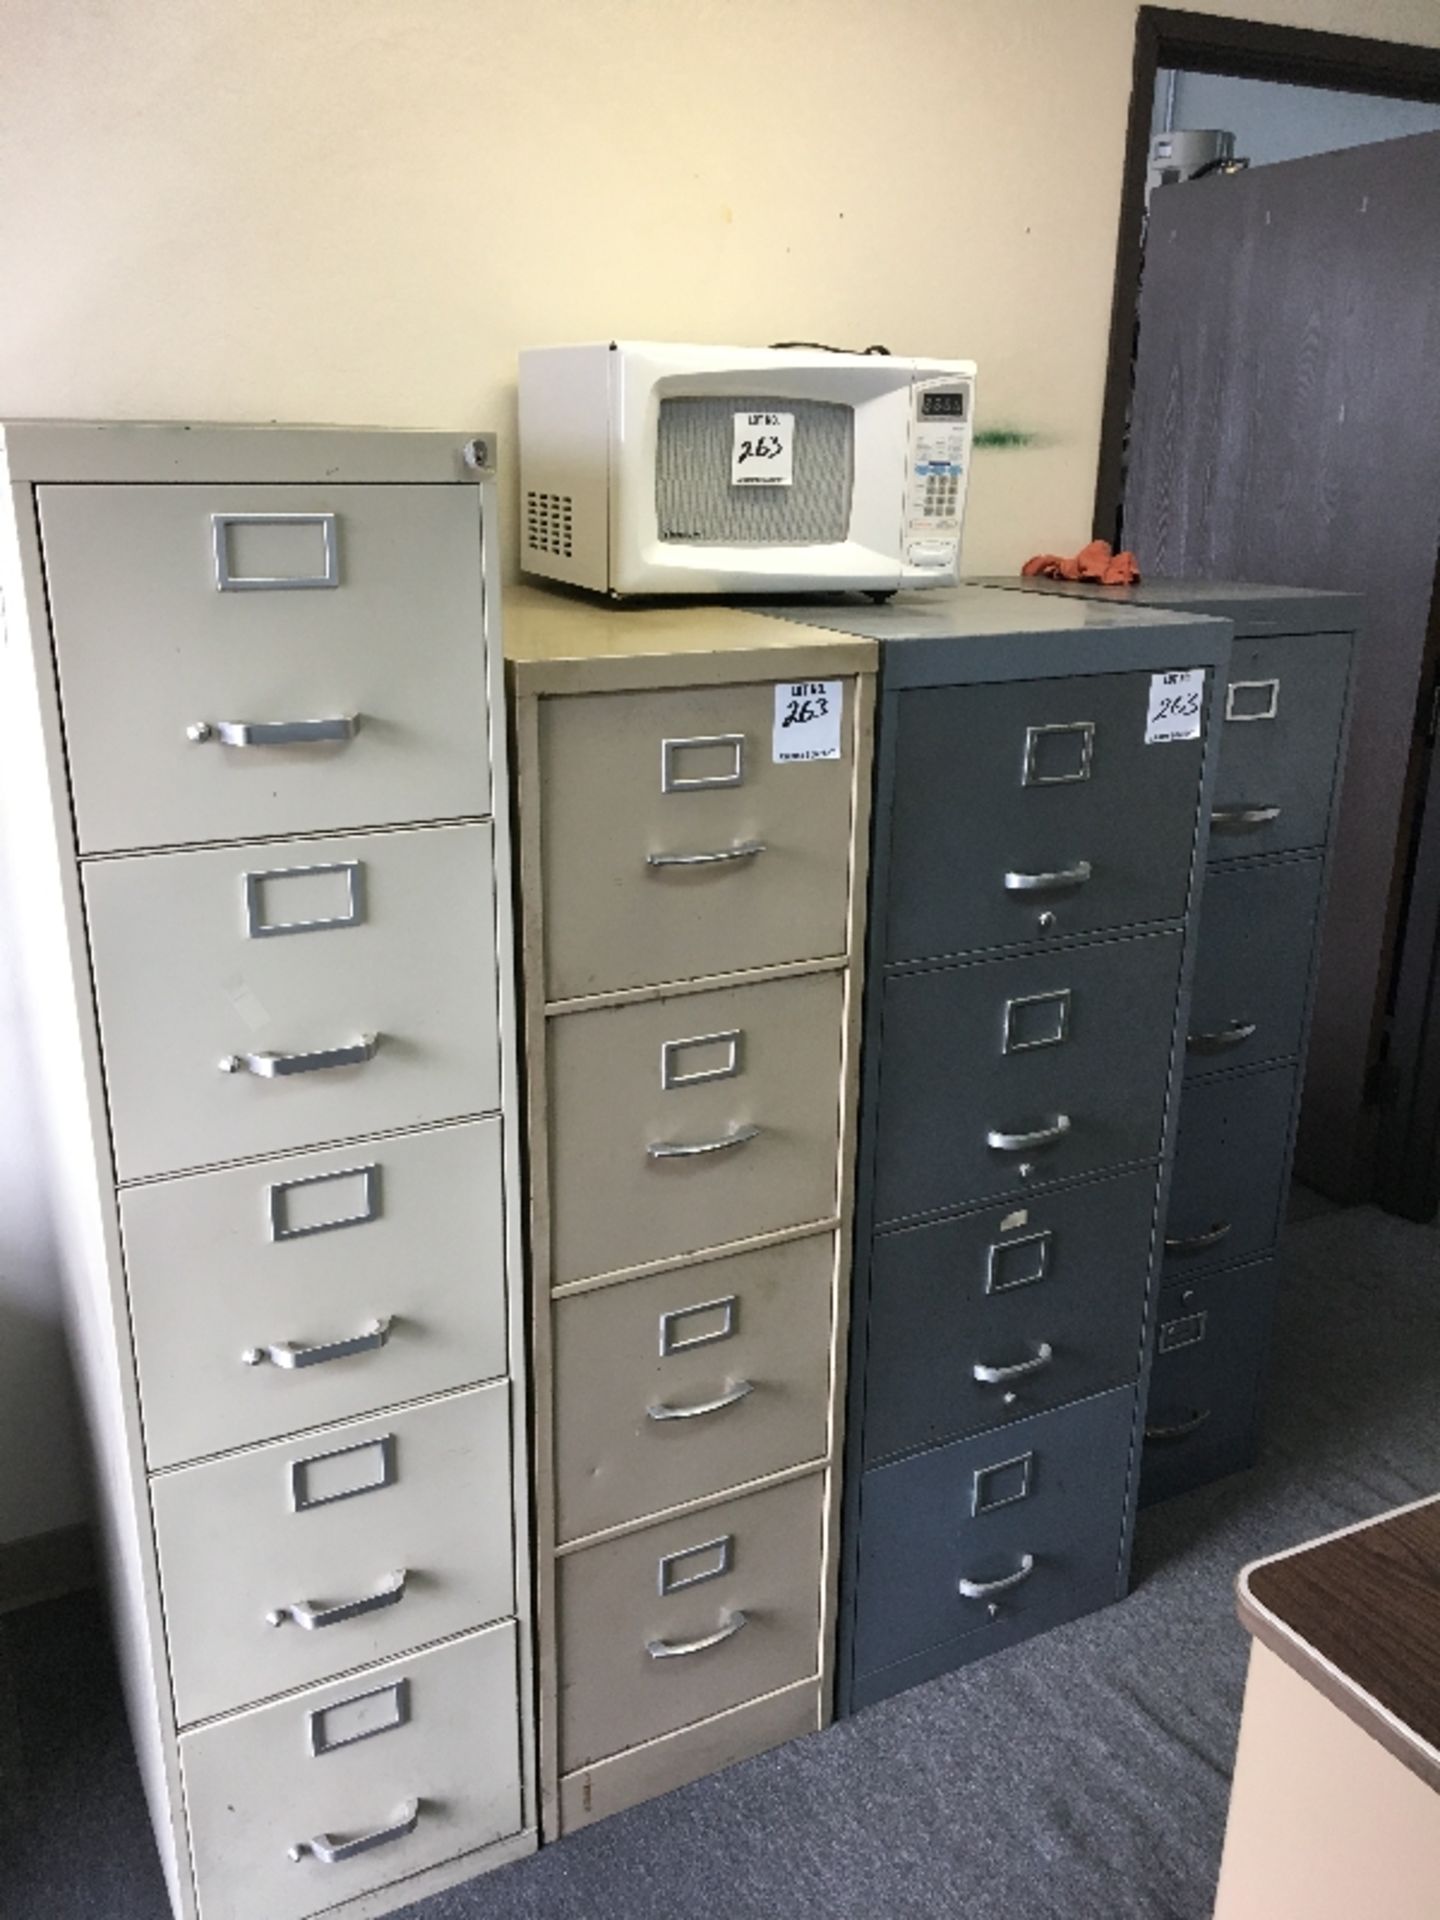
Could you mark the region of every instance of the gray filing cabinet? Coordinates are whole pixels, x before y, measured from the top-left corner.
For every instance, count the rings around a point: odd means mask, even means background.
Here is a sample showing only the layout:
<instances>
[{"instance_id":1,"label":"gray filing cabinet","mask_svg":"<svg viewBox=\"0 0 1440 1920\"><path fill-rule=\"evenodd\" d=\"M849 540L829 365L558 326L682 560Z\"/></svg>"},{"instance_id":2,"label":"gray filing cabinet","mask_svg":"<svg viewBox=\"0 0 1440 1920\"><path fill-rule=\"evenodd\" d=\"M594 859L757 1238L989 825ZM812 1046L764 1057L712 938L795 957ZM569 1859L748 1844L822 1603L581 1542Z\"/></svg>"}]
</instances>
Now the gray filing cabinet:
<instances>
[{"instance_id":1,"label":"gray filing cabinet","mask_svg":"<svg viewBox=\"0 0 1440 1920\"><path fill-rule=\"evenodd\" d=\"M1167 1497L1251 1464L1257 1445L1277 1275L1276 1248L1284 1221L1318 956L1320 923L1336 814L1360 603L1355 596L1282 587L1160 580L1132 588L1099 588L1040 579L987 583L1075 603L1217 614L1234 622L1235 639L1225 704L1187 1048L1179 1137L1167 1220L1146 1429L1142 1501Z\"/></svg>"},{"instance_id":2,"label":"gray filing cabinet","mask_svg":"<svg viewBox=\"0 0 1440 1920\"><path fill-rule=\"evenodd\" d=\"M973 589L900 597L890 605L787 609L784 615L881 643L838 1671L839 1710L856 1709L1114 1599L1124 1592L1147 1319L1155 1300L1161 1214L1192 969L1191 902L1202 853L1230 626L1222 620L1026 599ZM1160 675L1196 670L1190 737L1147 740Z\"/></svg>"}]
</instances>

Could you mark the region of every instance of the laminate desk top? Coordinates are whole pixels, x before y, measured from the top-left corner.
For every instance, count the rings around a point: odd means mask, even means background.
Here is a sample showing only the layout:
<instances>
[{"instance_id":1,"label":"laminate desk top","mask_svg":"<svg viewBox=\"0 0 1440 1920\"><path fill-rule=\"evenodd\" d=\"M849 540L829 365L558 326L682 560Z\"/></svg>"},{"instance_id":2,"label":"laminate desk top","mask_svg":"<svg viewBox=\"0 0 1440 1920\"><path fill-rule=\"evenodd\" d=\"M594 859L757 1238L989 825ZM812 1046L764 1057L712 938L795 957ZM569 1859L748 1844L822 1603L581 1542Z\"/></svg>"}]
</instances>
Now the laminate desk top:
<instances>
[{"instance_id":1,"label":"laminate desk top","mask_svg":"<svg viewBox=\"0 0 1440 1920\"><path fill-rule=\"evenodd\" d=\"M879 647L873 639L795 627L722 602L608 602L560 590L521 586L506 591L504 616L505 648L512 685L520 693L580 693L681 685L733 684L742 681L812 679L874 671Z\"/></svg>"},{"instance_id":2,"label":"laminate desk top","mask_svg":"<svg viewBox=\"0 0 1440 1920\"><path fill-rule=\"evenodd\" d=\"M1433 1789L1440 1792L1440 1496L1433 1497L1244 1568L1237 1585L1239 1618L1250 1632Z\"/></svg>"}]
</instances>

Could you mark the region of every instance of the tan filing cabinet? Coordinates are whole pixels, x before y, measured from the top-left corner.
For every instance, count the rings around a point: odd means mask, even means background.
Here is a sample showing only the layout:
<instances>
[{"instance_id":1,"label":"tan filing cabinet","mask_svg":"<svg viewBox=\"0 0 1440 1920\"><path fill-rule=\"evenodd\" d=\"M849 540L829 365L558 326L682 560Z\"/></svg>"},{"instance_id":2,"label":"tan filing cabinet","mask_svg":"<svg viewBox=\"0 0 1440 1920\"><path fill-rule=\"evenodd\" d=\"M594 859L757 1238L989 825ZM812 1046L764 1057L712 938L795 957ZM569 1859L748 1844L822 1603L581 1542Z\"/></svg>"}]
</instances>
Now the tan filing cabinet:
<instances>
[{"instance_id":1,"label":"tan filing cabinet","mask_svg":"<svg viewBox=\"0 0 1440 1920\"><path fill-rule=\"evenodd\" d=\"M507 603L507 651L516 725L534 1312L542 1823L550 1838L823 1724L830 1717L842 1406L874 656L868 643L825 639L732 608L617 609L521 588Z\"/></svg>"},{"instance_id":2,"label":"tan filing cabinet","mask_svg":"<svg viewBox=\"0 0 1440 1920\"><path fill-rule=\"evenodd\" d=\"M506 751L496 572L493 440L429 433L29 424L7 429L3 556L10 861L49 1123L63 1259L96 1458L122 1664L150 1810L178 1920L298 1920L321 1911L374 1916L530 1850L535 1843L528 1499Z\"/></svg>"}]
</instances>

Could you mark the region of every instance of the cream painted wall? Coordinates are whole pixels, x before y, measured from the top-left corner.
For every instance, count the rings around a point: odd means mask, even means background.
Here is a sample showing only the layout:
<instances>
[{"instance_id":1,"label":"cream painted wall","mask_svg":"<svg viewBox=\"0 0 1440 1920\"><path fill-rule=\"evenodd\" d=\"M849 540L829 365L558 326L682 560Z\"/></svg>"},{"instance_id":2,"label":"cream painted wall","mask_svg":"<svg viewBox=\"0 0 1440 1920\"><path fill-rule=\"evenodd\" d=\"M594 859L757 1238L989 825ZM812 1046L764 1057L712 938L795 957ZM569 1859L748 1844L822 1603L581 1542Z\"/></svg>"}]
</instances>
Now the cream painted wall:
<instances>
[{"instance_id":1,"label":"cream painted wall","mask_svg":"<svg viewBox=\"0 0 1440 1920\"><path fill-rule=\"evenodd\" d=\"M1073 547L1088 535L1135 14L1134 0L2 0L0 21L0 413L493 426L512 438L514 353L521 343L615 335L761 343L786 336L977 358L983 424L1033 431L1036 446L977 458L965 557L972 570L1008 570L1038 547ZM1440 45L1440 0L1221 0L1212 10ZM69 1415L23 1341L18 1365L0 1348L0 1478L17 1438L41 1444ZM43 1214L28 1209L13 1240L24 1272L0 1268L0 1294L47 1297ZM24 1093L0 1082L0 1156L23 1168ZM73 1474L58 1474L52 1513L0 1504L0 1526L61 1524L74 1497Z\"/></svg>"}]
</instances>

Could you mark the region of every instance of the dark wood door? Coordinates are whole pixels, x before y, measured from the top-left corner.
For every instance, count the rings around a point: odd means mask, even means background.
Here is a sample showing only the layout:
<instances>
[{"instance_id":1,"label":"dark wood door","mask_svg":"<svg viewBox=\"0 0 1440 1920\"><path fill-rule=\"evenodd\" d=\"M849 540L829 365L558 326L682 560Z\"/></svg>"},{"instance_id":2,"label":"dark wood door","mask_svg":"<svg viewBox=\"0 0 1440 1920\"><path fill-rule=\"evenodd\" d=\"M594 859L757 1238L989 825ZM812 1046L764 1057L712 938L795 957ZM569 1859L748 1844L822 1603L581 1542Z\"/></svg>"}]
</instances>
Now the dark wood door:
<instances>
[{"instance_id":1,"label":"dark wood door","mask_svg":"<svg viewBox=\"0 0 1440 1920\"><path fill-rule=\"evenodd\" d=\"M1380 1090L1405 1066L1392 1058L1379 1073L1397 938L1406 893L1430 674L1428 633L1440 519L1440 134L1427 134L1159 190L1152 203L1142 294L1124 534L1148 577L1187 575L1350 590L1366 596L1358 679L1297 1162L1299 1175L1340 1199L1366 1198L1373 1189Z\"/></svg>"}]
</instances>

